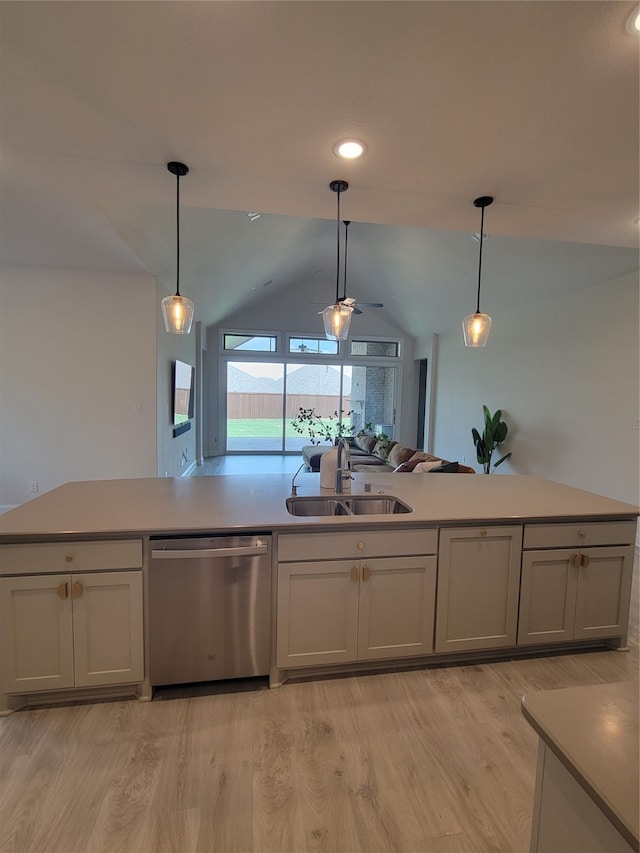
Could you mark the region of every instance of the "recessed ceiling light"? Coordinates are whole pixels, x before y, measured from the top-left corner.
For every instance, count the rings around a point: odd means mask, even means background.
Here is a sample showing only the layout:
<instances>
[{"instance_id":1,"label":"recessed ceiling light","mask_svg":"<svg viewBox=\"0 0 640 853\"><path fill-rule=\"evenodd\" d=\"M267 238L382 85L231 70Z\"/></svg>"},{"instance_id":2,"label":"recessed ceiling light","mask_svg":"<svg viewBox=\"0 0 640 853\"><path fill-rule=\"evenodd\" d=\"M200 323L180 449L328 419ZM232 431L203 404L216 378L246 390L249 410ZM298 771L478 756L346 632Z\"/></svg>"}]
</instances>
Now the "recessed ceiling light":
<instances>
[{"instance_id":1,"label":"recessed ceiling light","mask_svg":"<svg viewBox=\"0 0 640 853\"><path fill-rule=\"evenodd\" d=\"M353 138L339 140L333 147L334 154L344 159L356 159L364 155L366 150L365 144L360 140Z\"/></svg>"},{"instance_id":2,"label":"recessed ceiling light","mask_svg":"<svg viewBox=\"0 0 640 853\"><path fill-rule=\"evenodd\" d=\"M633 12L628 18L626 27L628 31L633 35L640 35L640 9L636 8Z\"/></svg>"}]
</instances>

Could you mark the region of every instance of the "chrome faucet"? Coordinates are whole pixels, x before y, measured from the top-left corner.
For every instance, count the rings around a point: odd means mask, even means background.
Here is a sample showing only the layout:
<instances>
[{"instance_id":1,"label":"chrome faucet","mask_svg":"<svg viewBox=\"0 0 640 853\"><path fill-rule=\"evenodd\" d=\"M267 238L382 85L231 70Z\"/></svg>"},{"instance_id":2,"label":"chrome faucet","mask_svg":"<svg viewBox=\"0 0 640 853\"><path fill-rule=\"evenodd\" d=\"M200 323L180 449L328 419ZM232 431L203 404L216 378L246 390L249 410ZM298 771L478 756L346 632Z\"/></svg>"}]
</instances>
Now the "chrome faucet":
<instances>
[{"instance_id":1,"label":"chrome faucet","mask_svg":"<svg viewBox=\"0 0 640 853\"><path fill-rule=\"evenodd\" d=\"M339 494L343 494L343 481L352 479L351 470L351 465L349 445L347 439L343 437L337 442L337 462L334 493ZM345 455L344 466L342 461L343 451Z\"/></svg>"},{"instance_id":2,"label":"chrome faucet","mask_svg":"<svg viewBox=\"0 0 640 853\"><path fill-rule=\"evenodd\" d=\"M298 469L294 475L292 479L291 488L291 497L297 497L297 487L295 483L296 478L302 469L306 467L306 462L303 462Z\"/></svg>"}]
</instances>

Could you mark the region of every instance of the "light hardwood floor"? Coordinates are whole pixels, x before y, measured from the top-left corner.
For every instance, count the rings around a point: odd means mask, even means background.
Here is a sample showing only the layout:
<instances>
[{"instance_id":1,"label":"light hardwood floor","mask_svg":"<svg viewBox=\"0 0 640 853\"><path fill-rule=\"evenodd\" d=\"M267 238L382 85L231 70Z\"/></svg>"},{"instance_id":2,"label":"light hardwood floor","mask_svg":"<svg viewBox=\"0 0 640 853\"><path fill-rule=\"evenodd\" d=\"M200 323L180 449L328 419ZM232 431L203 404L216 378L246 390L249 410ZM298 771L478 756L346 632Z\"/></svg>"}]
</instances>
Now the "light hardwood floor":
<instances>
[{"instance_id":1,"label":"light hardwood floor","mask_svg":"<svg viewBox=\"0 0 640 853\"><path fill-rule=\"evenodd\" d=\"M519 709L522 694L537 690L638 679L638 575L636 558L629 653L606 651L476 665L429 669L287 684L281 688L173 699L145 704L129 701L23 711L0 720L0 852L5 853L211 853L347 853L401 851L436 853L526 853L529 848L537 740Z\"/></svg>"}]
</instances>

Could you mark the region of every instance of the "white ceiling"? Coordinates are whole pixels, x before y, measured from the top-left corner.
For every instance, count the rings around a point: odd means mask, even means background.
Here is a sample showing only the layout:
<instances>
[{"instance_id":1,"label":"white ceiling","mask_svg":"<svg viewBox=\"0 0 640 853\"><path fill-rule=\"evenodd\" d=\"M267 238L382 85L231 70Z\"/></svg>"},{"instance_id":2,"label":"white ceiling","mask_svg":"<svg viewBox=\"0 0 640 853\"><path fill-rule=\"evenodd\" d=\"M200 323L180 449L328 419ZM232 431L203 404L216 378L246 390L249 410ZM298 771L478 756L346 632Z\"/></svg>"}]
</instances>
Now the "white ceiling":
<instances>
[{"instance_id":1,"label":"white ceiling","mask_svg":"<svg viewBox=\"0 0 640 853\"><path fill-rule=\"evenodd\" d=\"M496 201L486 212L482 307L495 316L556 293L585 287L638 268L638 149L639 45L625 25L637 3L604 0L403 2L399 0L297 0L293 2L54 2L0 2L1 262L11 264L155 274L173 288L175 271L175 178L165 170L168 160L185 161L191 172L181 180L181 291L195 300L197 319L212 324L265 294L262 284L271 279L270 291L288 289L301 314L299 329L319 324L310 301L329 302L335 293L335 196L327 186L334 177L350 181L342 200L342 216L353 221L349 234L349 292L360 299L385 301L384 316L410 334L444 332L475 308L479 215L472 199L489 193ZM335 140L354 135L367 141L367 156L354 164L338 160L331 150ZM253 224L246 215L250 209L263 213Z\"/></svg>"}]
</instances>

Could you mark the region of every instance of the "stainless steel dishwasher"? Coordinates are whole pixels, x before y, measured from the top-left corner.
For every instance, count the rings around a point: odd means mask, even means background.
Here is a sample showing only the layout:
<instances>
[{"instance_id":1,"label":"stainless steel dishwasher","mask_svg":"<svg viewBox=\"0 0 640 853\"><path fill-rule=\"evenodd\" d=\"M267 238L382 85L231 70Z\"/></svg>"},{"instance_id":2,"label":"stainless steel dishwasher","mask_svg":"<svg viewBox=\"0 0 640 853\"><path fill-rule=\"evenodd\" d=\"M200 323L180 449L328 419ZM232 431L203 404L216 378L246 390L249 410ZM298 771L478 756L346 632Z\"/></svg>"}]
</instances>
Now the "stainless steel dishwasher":
<instances>
[{"instance_id":1,"label":"stainless steel dishwasher","mask_svg":"<svg viewBox=\"0 0 640 853\"><path fill-rule=\"evenodd\" d=\"M271 537L258 535L164 539L150 539L149 602L149 653L150 681L153 686L245 677L269 674L270 665L271 559Z\"/></svg>"}]
</instances>

